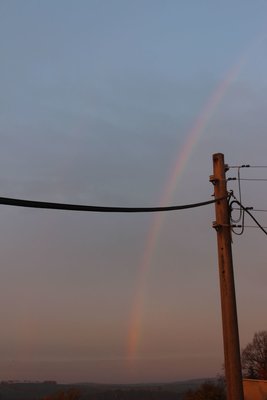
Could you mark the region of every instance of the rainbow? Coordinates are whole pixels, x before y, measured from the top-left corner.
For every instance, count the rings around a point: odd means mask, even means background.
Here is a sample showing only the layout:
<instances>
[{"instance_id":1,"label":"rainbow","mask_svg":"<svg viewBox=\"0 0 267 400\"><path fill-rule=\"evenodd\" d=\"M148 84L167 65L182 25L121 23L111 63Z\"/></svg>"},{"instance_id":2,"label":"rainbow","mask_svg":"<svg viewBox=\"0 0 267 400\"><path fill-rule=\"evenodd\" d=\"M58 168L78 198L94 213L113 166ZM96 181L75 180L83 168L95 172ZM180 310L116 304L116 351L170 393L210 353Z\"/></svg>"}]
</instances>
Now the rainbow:
<instances>
[{"instance_id":1,"label":"rainbow","mask_svg":"<svg viewBox=\"0 0 267 400\"><path fill-rule=\"evenodd\" d=\"M183 145L179 150L173 167L162 196L160 204L163 206L168 204L171 200L174 191L190 157L208 123L211 119L214 113L229 87L236 78L241 68L245 61L245 57L242 57L228 72L225 77L215 89L209 98L201 112L197 117L187 135ZM133 304L128 331L127 344L127 357L129 361L135 358L141 335L142 315L147 277L152 264L153 255L159 238L162 225L164 221L164 217L163 213L156 213L150 227L145 246L145 250L140 263L137 282L137 288Z\"/></svg>"}]
</instances>

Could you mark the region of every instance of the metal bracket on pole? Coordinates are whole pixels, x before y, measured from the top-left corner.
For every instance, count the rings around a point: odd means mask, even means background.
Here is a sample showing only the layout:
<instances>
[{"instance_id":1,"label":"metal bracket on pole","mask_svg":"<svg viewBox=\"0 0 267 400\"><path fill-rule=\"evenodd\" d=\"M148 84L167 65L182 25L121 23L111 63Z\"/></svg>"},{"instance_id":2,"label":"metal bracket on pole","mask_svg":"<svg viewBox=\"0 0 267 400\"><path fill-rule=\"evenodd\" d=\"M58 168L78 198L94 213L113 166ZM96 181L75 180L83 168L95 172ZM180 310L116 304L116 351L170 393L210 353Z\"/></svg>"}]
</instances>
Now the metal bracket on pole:
<instances>
[{"instance_id":1,"label":"metal bracket on pole","mask_svg":"<svg viewBox=\"0 0 267 400\"><path fill-rule=\"evenodd\" d=\"M217 223L216 221L213 221L212 226L216 231L219 231L222 227L222 225Z\"/></svg>"},{"instance_id":2,"label":"metal bracket on pole","mask_svg":"<svg viewBox=\"0 0 267 400\"><path fill-rule=\"evenodd\" d=\"M210 175L209 180L214 186L218 181L218 179L213 176L215 175Z\"/></svg>"}]
</instances>

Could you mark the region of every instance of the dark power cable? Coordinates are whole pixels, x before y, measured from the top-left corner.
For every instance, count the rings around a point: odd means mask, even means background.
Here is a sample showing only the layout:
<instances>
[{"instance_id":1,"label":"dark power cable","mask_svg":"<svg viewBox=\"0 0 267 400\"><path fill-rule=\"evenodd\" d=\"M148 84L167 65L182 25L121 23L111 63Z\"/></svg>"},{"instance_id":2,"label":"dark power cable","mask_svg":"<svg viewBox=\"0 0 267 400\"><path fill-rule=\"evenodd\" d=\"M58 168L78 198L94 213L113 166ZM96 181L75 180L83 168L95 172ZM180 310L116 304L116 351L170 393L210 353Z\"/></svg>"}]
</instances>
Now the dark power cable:
<instances>
[{"instance_id":1,"label":"dark power cable","mask_svg":"<svg viewBox=\"0 0 267 400\"><path fill-rule=\"evenodd\" d=\"M233 203L234 204L238 204L240 208L242 208L244 212L246 212L253 220L262 231L267 235L267 231L265 230L263 226L261 226L261 225L248 209L241 204L235 197L235 195L234 197L232 193L232 197L233 196L235 200L232 201L230 205L231 207Z\"/></svg>"},{"instance_id":2,"label":"dark power cable","mask_svg":"<svg viewBox=\"0 0 267 400\"><path fill-rule=\"evenodd\" d=\"M57 203L37 201L17 199L13 198L0 197L0 204L5 205L22 207L44 209L64 210L75 211L99 212L118 213L139 213L156 212L171 211L194 208L203 206L211 204L221 200L225 199L226 197L216 199L203 202L190 204L173 206L157 207L113 207L97 206L83 205L71 204Z\"/></svg>"}]
</instances>

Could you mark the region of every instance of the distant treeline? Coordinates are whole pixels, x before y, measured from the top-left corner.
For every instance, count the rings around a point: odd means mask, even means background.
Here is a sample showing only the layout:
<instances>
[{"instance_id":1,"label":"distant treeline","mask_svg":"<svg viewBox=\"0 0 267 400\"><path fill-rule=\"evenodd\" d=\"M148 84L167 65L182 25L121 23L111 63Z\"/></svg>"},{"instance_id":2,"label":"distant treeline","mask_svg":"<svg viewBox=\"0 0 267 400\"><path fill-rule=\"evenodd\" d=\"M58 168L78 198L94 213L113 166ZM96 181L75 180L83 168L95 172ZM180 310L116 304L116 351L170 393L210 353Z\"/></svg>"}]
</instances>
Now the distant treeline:
<instances>
[{"instance_id":1,"label":"distant treeline","mask_svg":"<svg viewBox=\"0 0 267 400\"><path fill-rule=\"evenodd\" d=\"M39 384L53 385L57 385L57 382L53 380L38 381L24 380L2 380L0 383L2 385L7 385L24 384L34 384L41 385Z\"/></svg>"},{"instance_id":2,"label":"distant treeline","mask_svg":"<svg viewBox=\"0 0 267 400\"><path fill-rule=\"evenodd\" d=\"M58 384L54 381L35 382L29 381L2 381L0 385L0 400L107 400L105 399L127 400L183 400L186 392L190 389L194 388L199 385L191 383L183 383L155 385L112 385L90 384L80 384L74 385Z\"/></svg>"},{"instance_id":3,"label":"distant treeline","mask_svg":"<svg viewBox=\"0 0 267 400\"><path fill-rule=\"evenodd\" d=\"M113 399L120 400L173 400L178 400L183 399L183 395L172 392L161 390L163 391L148 390L132 389L127 390L119 390L107 391L100 393L95 394L87 397L81 397L81 399L103 400Z\"/></svg>"}]
</instances>

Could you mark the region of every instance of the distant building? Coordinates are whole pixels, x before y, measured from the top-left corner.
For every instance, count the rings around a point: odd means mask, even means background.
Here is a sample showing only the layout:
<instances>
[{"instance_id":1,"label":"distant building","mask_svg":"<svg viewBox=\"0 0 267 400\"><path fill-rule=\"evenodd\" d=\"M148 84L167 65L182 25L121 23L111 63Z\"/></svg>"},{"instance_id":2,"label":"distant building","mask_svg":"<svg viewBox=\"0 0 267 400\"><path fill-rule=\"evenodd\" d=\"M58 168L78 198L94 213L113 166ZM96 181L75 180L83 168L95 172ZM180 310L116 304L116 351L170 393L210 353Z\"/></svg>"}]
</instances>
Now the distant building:
<instances>
[{"instance_id":1,"label":"distant building","mask_svg":"<svg viewBox=\"0 0 267 400\"><path fill-rule=\"evenodd\" d=\"M266 380L265 380L243 379L244 396L244 400L266 400L267 398L267 380Z\"/></svg>"}]
</instances>

